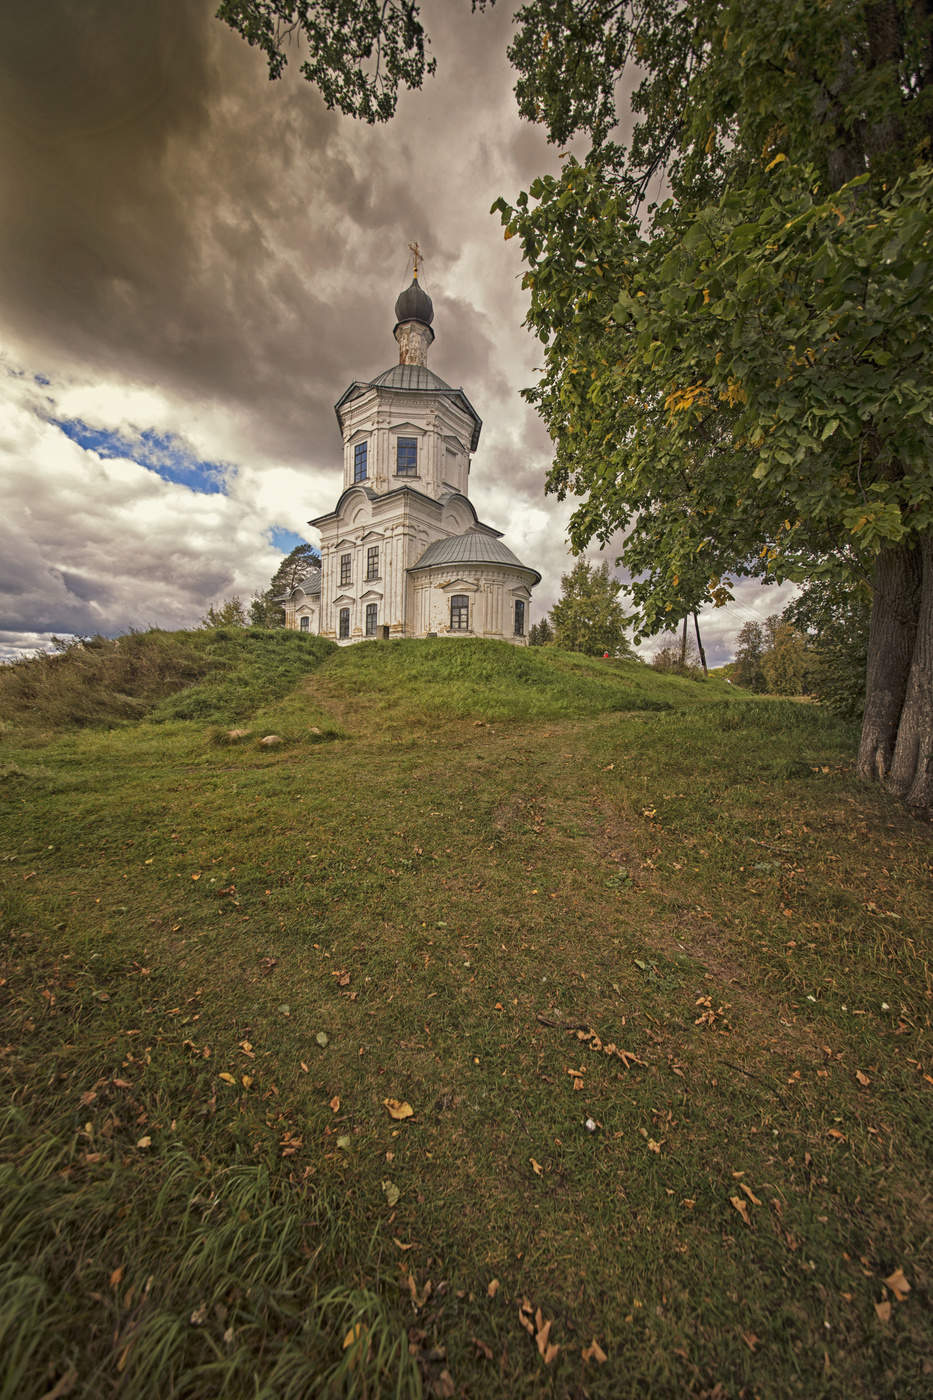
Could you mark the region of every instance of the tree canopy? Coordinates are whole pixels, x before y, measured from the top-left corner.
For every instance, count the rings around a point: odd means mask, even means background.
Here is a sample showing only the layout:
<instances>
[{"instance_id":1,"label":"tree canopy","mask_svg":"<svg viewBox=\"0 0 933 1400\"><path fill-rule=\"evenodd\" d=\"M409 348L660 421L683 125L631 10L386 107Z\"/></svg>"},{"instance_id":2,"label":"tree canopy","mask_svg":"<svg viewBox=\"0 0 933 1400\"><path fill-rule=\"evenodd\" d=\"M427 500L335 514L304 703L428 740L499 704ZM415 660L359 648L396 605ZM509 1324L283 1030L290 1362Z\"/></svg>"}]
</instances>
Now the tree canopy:
<instances>
[{"instance_id":1,"label":"tree canopy","mask_svg":"<svg viewBox=\"0 0 933 1400\"><path fill-rule=\"evenodd\" d=\"M636 5L536 0L522 8L511 56L519 71L518 99L525 116L544 122L554 142L585 134L591 145L585 158L566 157L560 177L541 177L511 205L497 200L507 236L521 239L530 296L529 323L544 345L544 376L529 394L557 443L549 489L581 498L570 525L574 548L627 531L621 558L633 574L637 624L649 633L701 603L729 598L729 576L748 574L777 579L832 575L873 579L874 609L860 769L920 808L933 801L933 246L931 238L933 99L930 7L891 0L785 0L778 11L730 0L646 0ZM627 148L617 142L619 93L632 90L635 131Z\"/></svg>"},{"instance_id":2,"label":"tree canopy","mask_svg":"<svg viewBox=\"0 0 933 1400\"><path fill-rule=\"evenodd\" d=\"M399 88L420 88L425 76L435 73L436 63L426 55L428 41L420 17L420 5L412 0L222 0L215 15L266 55L270 80L280 78L287 65L290 47L303 56L299 72L318 88L327 106L371 123L388 121L395 113ZM472 8L482 10L496 0L472 0Z\"/></svg>"}]
</instances>

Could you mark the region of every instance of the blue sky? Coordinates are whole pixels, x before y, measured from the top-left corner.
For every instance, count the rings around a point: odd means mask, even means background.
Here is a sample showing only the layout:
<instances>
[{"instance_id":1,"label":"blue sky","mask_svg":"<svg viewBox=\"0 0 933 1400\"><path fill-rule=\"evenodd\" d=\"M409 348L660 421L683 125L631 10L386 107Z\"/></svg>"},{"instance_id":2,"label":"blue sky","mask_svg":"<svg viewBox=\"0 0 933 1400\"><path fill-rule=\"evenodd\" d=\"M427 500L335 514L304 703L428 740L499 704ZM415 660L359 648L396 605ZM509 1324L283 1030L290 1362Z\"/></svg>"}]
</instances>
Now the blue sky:
<instances>
[{"instance_id":1,"label":"blue sky","mask_svg":"<svg viewBox=\"0 0 933 1400\"><path fill-rule=\"evenodd\" d=\"M154 472L163 480L186 486L196 492L207 494L226 493L229 478L237 470L232 465L201 460L184 440L169 433L161 433L154 429L144 429L131 438L120 431L90 426L81 420L52 418L48 420L81 448L95 452L102 458L126 458ZM50 383L44 377L36 376L38 382Z\"/></svg>"}]
</instances>

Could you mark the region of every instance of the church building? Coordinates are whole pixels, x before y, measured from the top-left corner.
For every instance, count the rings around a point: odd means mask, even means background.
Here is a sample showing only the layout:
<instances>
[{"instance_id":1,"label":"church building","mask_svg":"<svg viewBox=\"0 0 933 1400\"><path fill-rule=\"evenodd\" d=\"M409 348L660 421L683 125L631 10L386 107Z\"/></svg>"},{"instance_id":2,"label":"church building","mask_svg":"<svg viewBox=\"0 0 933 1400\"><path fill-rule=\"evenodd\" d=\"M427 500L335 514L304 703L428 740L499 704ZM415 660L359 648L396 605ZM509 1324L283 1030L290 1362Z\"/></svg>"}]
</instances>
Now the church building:
<instances>
[{"instance_id":1,"label":"church building","mask_svg":"<svg viewBox=\"0 0 933 1400\"><path fill-rule=\"evenodd\" d=\"M310 573L283 599L288 627L330 637L342 645L374 638L477 636L527 645L531 591L542 576L521 562L503 542L501 532L479 520L468 495L471 457L478 447L482 423L462 388L452 388L427 367L428 350L434 339L432 301L418 283L417 262L412 283L395 301L395 333L400 361L371 380L351 383L334 406L343 441L343 489L332 512L308 522L320 531L321 568Z\"/></svg>"}]
</instances>

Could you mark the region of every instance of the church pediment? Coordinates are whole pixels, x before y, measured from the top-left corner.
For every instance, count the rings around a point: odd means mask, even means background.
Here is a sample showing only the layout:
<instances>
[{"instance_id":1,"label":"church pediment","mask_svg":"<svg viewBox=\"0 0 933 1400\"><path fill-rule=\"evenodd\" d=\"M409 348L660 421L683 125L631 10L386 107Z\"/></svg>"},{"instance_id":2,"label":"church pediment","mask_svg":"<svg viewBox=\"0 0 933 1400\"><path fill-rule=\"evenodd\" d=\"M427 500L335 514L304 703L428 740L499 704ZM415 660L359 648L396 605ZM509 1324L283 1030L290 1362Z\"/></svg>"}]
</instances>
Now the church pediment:
<instances>
[{"instance_id":1,"label":"church pediment","mask_svg":"<svg viewBox=\"0 0 933 1400\"><path fill-rule=\"evenodd\" d=\"M408 421L390 424L389 431L395 433L413 433L421 435L425 430L423 425L416 425Z\"/></svg>"},{"instance_id":2,"label":"church pediment","mask_svg":"<svg viewBox=\"0 0 933 1400\"><path fill-rule=\"evenodd\" d=\"M459 454L466 454L467 450L467 446L457 438L449 435L444 435L442 439L448 452Z\"/></svg>"},{"instance_id":3,"label":"church pediment","mask_svg":"<svg viewBox=\"0 0 933 1400\"><path fill-rule=\"evenodd\" d=\"M380 591L369 589L361 595L361 601L365 603L375 601L382 600L384 594Z\"/></svg>"},{"instance_id":4,"label":"church pediment","mask_svg":"<svg viewBox=\"0 0 933 1400\"><path fill-rule=\"evenodd\" d=\"M461 578L456 579L436 585L441 591L448 592L475 592L479 591L479 585L474 581Z\"/></svg>"},{"instance_id":5,"label":"church pediment","mask_svg":"<svg viewBox=\"0 0 933 1400\"><path fill-rule=\"evenodd\" d=\"M349 605L353 604L355 601L354 595L346 593L341 593L332 600L334 606Z\"/></svg>"},{"instance_id":6,"label":"church pediment","mask_svg":"<svg viewBox=\"0 0 933 1400\"><path fill-rule=\"evenodd\" d=\"M370 543L373 541L382 541L384 538L384 532L377 530L366 530L361 537L361 538L364 543Z\"/></svg>"},{"instance_id":7,"label":"church pediment","mask_svg":"<svg viewBox=\"0 0 933 1400\"><path fill-rule=\"evenodd\" d=\"M531 596L531 591L527 586L521 585L511 590L510 589L511 596L517 599L530 600Z\"/></svg>"}]
</instances>

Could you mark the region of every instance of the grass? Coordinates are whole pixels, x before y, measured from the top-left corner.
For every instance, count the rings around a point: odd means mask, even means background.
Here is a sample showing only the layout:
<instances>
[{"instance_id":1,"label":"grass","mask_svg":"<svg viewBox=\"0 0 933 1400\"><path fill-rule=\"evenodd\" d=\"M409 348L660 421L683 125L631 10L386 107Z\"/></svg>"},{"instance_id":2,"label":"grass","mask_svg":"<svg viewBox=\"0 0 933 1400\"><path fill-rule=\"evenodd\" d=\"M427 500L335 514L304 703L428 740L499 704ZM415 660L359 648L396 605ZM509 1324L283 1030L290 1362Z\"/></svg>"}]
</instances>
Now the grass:
<instances>
[{"instance_id":1,"label":"grass","mask_svg":"<svg viewBox=\"0 0 933 1400\"><path fill-rule=\"evenodd\" d=\"M182 719L231 724L252 714L260 704L287 694L302 676L317 667L334 646L323 639L283 630L248 629L244 635L235 629L212 628L189 632L167 632L154 629L113 639L92 637L56 653L27 658L0 668L0 728L13 726L21 735L53 733L63 729L121 725L148 717L156 721Z\"/></svg>"},{"instance_id":2,"label":"grass","mask_svg":"<svg viewBox=\"0 0 933 1400\"><path fill-rule=\"evenodd\" d=\"M133 725L43 728L9 708L0 757L5 808L0 889L5 948L0 1057L6 1092L0 1261L1 1396L392 1396L917 1396L930 1384L929 831L851 777L852 734L814 705L738 698L727 687L658 677L649 668L468 642L365 644L318 657L275 696L283 643L244 634L230 638L220 682L249 673L253 710L204 697L206 716L180 719L190 684ZM240 743L217 745L217 725L240 720L250 732ZM393 1119L384 1100L407 1101L412 1116ZM273 730L286 742L265 751L257 737Z\"/></svg>"}]
</instances>

